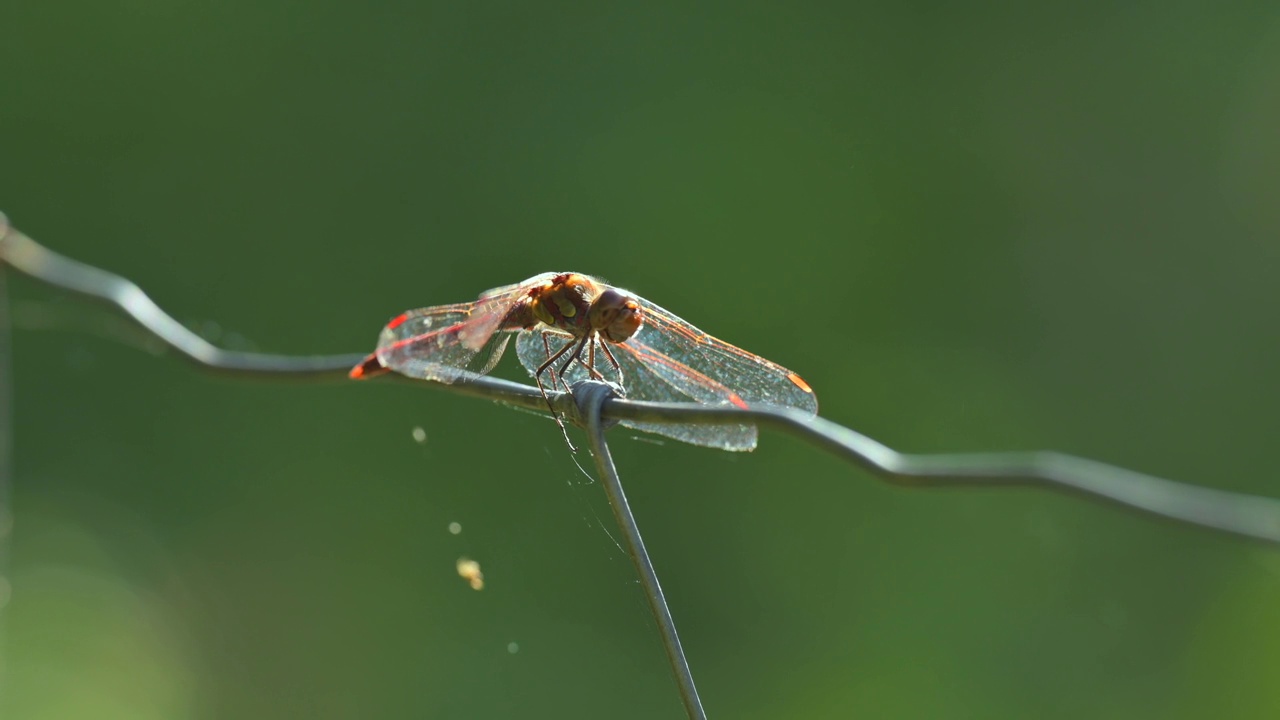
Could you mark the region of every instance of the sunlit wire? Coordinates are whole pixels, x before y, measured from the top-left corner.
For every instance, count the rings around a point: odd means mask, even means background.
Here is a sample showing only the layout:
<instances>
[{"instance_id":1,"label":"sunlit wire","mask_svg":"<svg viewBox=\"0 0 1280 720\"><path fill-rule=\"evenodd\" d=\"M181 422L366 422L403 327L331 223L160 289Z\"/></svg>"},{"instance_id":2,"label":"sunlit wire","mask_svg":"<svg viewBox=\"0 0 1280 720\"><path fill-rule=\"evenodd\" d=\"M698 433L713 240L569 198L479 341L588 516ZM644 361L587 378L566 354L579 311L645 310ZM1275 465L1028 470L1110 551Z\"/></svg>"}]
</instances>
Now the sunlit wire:
<instances>
[{"instance_id":1,"label":"sunlit wire","mask_svg":"<svg viewBox=\"0 0 1280 720\"><path fill-rule=\"evenodd\" d=\"M717 407L696 404L637 402L617 398L615 389L601 382L579 383L574 393L553 393L551 411L586 428L594 460L659 629L689 717L705 718L670 612L624 495L604 435L612 421L725 425L752 423L790 433L896 484L917 487L968 487L988 485L1028 485L1070 491L1163 517L1273 543L1280 543L1280 500L1189 485L1059 453L991 453L936 455L905 455L837 423L788 409ZM228 351L212 345L163 312L137 285L122 277L54 253L9 226L0 213L0 269L6 266L53 286L110 303L186 359L205 369L262 377L341 377L365 355L288 356ZM485 376L450 384L415 382L545 413L548 399L536 388ZM7 322L0 305L0 410L4 424L0 429L0 532L8 501L9 421ZM460 561L459 570L477 590L484 585L478 563ZM0 535L0 553L6 553L6 539ZM4 570L4 556L0 554L0 580Z\"/></svg>"},{"instance_id":2,"label":"sunlit wire","mask_svg":"<svg viewBox=\"0 0 1280 720\"><path fill-rule=\"evenodd\" d=\"M745 409L692 404L639 402L613 398L603 403L602 418L667 423L739 425L746 421L792 434L899 485L914 487L951 487L1003 485L1029 485L1074 492L1155 515L1272 543L1280 543L1280 500L1181 483L1055 452L912 455L900 453L851 429L823 419L771 408ZM0 240L0 262L42 282L110 303L186 359L205 369L249 376L339 378L365 357L362 353L322 356L289 356L227 351L212 345L163 312L136 284L119 276L54 253L12 227ZM405 378L389 372L385 377L480 397L544 414L548 408L542 394L534 387L482 375L449 385ZM558 412L575 414L572 399L559 392L552 397Z\"/></svg>"}]
</instances>

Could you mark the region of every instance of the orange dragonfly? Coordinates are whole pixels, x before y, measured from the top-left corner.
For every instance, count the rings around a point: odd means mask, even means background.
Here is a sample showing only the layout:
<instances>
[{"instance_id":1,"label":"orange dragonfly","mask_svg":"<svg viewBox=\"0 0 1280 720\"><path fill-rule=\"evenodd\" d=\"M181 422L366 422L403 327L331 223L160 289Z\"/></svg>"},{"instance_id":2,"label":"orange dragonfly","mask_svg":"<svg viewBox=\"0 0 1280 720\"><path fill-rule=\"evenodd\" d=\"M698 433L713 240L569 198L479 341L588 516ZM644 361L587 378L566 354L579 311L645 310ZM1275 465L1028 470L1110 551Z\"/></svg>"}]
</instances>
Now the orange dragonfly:
<instances>
[{"instance_id":1,"label":"orange dragonfly","mask_svg":"<svg viewBox=\"0 0 1280 720\"><path fill-rule=\"evenodd\" d=\"M711 336L651 302L586 275L571 273L545 273L516 284L489 290L473 302L411 310L391 319L380 335L376 352L351 371L350 378L361 379L390 370L411 377L453 383L489 373L515 335L517 356L546 397L545 374L552 389L588 378L616 382L630 399L663 402L689 402L745 408L780 407L816 414L818 402L810 386L794 372ZM754 450L757 434L755 425L721 426L650 423L622 420L620 424L693 444L738 451Z\"/></svg>"}]
</instances>

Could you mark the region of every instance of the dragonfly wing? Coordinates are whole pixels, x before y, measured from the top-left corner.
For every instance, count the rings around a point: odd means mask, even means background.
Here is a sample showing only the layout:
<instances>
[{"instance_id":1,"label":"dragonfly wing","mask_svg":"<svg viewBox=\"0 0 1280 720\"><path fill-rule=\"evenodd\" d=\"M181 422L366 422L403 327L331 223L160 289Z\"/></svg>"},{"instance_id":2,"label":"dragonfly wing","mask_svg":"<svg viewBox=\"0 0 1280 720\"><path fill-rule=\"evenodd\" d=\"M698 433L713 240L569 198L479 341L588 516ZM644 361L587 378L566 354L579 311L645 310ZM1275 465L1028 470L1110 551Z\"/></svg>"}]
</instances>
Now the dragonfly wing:
<instances>
[{"instance_id":1,"label":"dragonfly wing","mask_svg":"<svg viewBox=\"0 0 1280 720\"><path fill-rule=\"evenodd\" d=\"M531 289L549 283L553 278L564 273L549 272L534 276L516 284L498 287L486 291L479 296L481 301L497 297L502 297L517 293L526 293Z\"/></svg>"},{"instance_id":2,"label":"dragonfly wing","mask_svg":"<svg viewBox=\"0 0 1280 720\"><path fill-rule=\"evenodd\" d=\"M629 399L681 403L692 401L709 403L708 394L682 389L655 370L659 360L648 356L626 343L609 347L621 370L621 376L597 346L594 366L608 381L620 384ZM756 427L749 425L715 426L706 425L650 423L622 420L624 426L693 444L728 450L749 451L756 446ZM542 331L521 333L517 340L517 354L521 363L532 376L546 360L549 346L552 354L572 339L568 335ZM566 374L565 380L570 385L589 376L582 364L574 363ZM720 385L722 394L729 392ZM550 383L549 378L544 377L544 383Z\"/></svg>"},{"instance_id":3,"label":"dragonfly wing","mask_svg":"<svg viewBox=\"0 0 1280 720\"><path fill-rule=\"evenodd\" d=\"M628 399L661 402L688 402L692 400L707 405L729 405L722 397L733 392L708 377L706 386L687 381L689 371L680 371L668 364L671 359L655 355L649 348L628 342L609 346L622 371L622 386ZM732 451L752 451L757 445L757 429L753 424L728 425L662 424L628 420L620 420L624 426L661 435L692 444ZM709 390L714 386L718 386L718 390Z\"/></svg>"},{"instance_id":4,"label":"dragonfly wing","mask_svg":"<svg viewBox=\"0 0 1280 720\"><path fill-rule=\"evenodd\" d=\"M811 388L795 373L777 364L708 335L682 319L643 298L637 298L644 311L644 324L633 338L623 345L634 344L636 352L646 360L655 360L655 371L695 400L710 404L730 404L747 407L770 407L793 408L810 415L817 414L817 400Z\"/></svg>"},{"instance_id":5,"label":"dragonfly wing","mask_svg":"<svg viewBox=\"0 0 1280 720\"><path fill-rule=\"evenodd\" d=\"M409 311L392 320L381 333L376 353L378 360L386 367L406 376L450 383L488 373L500 358L509 338L508 333L495 333L489 326L496 328L498 323L491 322L491 312L477 313L477 303L465 303L456 305L440 306ZM485 332L482 340L475 342Z\"/></svg>"},{"instance_id":6,"label":"dragonfly wing","mask_svg":"<svg viewBox=\"0 0 1280 720\"><path fill-rule=\"evenodd\" d=\"M511 337L502 324L511 316L513 309L529 295L530 290L546 282L554 274L543 274L520 283L486 291L476 302L430 307L406 312L392 320L382 331L375 356L383 366L407 376L449 383L489 373L500 359Z\"/></svg>"},{"instance_id":7,"label":"dragonfly wing","mask_svg":"<svg viewBox=\"0 0 1280 720\"><path fill-rule=\"evenodd\" d=\"M499 330L513 308L530 295L530 291L548 283L557 273L543 273L516 284L494 288L484 292L476 302L471 323L461 334L460 340L467 347L478 350L490 339L491 335Z\"/></svg>"}]
</instances>

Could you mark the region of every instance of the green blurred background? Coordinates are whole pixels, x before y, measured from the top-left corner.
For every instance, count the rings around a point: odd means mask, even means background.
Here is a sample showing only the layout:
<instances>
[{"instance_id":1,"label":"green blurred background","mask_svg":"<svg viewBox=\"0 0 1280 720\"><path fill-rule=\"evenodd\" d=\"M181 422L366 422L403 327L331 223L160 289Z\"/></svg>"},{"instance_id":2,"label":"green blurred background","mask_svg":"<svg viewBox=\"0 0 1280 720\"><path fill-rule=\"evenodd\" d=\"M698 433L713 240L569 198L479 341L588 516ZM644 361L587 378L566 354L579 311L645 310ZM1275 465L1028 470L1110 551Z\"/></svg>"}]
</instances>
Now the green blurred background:
<instances>
[{"instance_id":1,"label":"green blurred background","mask_svg":"<svg viewBox=\"0 0 1280 720\"><path fill-rule=\"evenodd\" d=\"M406 308L459 301L548 269L595 273L664 305L710 332L797 370L817 389L825 416L911 452L1055 448L1205 485L1280 496L1277 453L1280 283L1280 10L1275 3L741 4L196 2L8 2L0 12L0 210L49 247L131 277L180 320L225 346L289 353L364 352L388 317ZM5 718L679 718L682 712L650 617L598 486L585 478L546 419L403 384L259 382L214 378L146 349L108 312L15 277L13 530L5 640ZM640 441L620 428L612 444L712 718L1275 718L1280 711L1280 555L1274 550L1042 491L902 491L787 437L766 433L754 455ZM481 562L488 587L475 593L454 572L461 554ZM498 374L524 376L511 357Z\"/></svg>"}]
</instances>

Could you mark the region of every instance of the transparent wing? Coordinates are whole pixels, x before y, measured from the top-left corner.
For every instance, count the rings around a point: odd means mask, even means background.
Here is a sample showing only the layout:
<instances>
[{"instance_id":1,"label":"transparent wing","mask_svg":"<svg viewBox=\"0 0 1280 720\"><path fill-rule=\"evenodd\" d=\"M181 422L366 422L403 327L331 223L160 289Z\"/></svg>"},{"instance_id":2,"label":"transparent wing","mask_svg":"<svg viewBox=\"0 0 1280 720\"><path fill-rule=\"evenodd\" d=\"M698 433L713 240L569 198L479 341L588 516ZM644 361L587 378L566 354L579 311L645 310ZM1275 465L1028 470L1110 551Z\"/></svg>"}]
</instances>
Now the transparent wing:
<instances>
[{"instance_id":1,"label":"transparent wing","mask_svg":"<svg viewBox=\"0 0 1280 720\"><path fill-rule=\"evenodd\" d=\"M668 357L655 354L638 344L632 345L634 338L622 344L609 346L622 371L622 385L628 398L661 402L687 402L691 400L710 405L726 405L732 403L722 399L733 392L713 378L703 376L694 381L700 374L691 368L682 367ZM757 428L753 425L718 425L662 424L622 420L623 425L693 444L733 451L752 451L757 445Z\"/></svg>"},{"instance_id":2,"label":"transparent wing","mask_svg":"<svg viewBox=\"0 0 1280 720\"><path fill-rule=\"evenodd\" d=\"M466 346L474 350L480 350L502 323L514 305L529 294L531 289L550 281L557 273L543 273L516 284L491 289L483 293L477 301L467 328L463 329L460 339Z\"/></svg>"},{"instance_id":3,"label":"transparent wing","mask_svg":"<svg viewBox=\"0 0 1280 720\"><path fill-rule=\"evenodd\" d=\"M431 307L408 311L393 319L381 332L375 356L383 366L407 376L449 383L488 373L500 359L515 327L502 327L514 308L533 288L550 280L556 274L544 273L519 283L485 291L476 302Z\"/></svg>"},{"instance_id":4,"label":"transparent wing","mask_svg":"<svg viewBox=\"0 0 1280 720\"><path fill-rule=\"evenodd\" d=\"M481 294L479 300L483 301L494 298L502 298L508 296L513 293L523 293L531 288L548 282L557 276L564 273L550 272L546 272L530 278L516 284L498 287L488 290Z\"/></svg>"},{"instance_id":5,"label":"transparent wing","mask_svg":"<svg viewBox=\"0 0 1280 720\"><path fill-rule=\"evenodd\" d=\"M634 353L624 351L624 346L610 344L610 348L621 369L621 378L597 344L594 365L606 380L621 385L630 399L664 402L677 402L702 401L697 397L682 391L654 371L649 364ZM686 424L661 424L622 420L622 425L689 443L726 450L748 451L756 447L757 429L752 425L729 426L705 426ZM518 336L516 351L521 363L532 376L548 357L548 345L552 354L573 339L567 335L543 329L522 333ZM565 380L569 385L587 378L589 374L583 365L575 362L565 374ZM543 376L544 383L550 385L550 378ZM556 371L563 364L562 360L556 363Z\"/></svg>"},{"instance_id":6,"label":"transparent wing","mask_svg":"<svg viewBox=\"0 0 1280 720\"><path fill-rule=\"evenodd\" d=\"M675 315L642 298L636 298L644 310L644 324L636 335L622 345L642 361L653 366L654 372L697 401L708 404L730 404L742 407L772 407L793 408L811 415L816 415L818 404L812 389L795 373L777 364L708 335Z\"/></svg>"},{"instance_id":7,"label":"transparent wing","mask_svg":"<svg viewBox=\"0 0 1280 720\"><path fill-rule=\"evenodd\" d=\"M472 347L479 335L475 327L489 325L489 318L476 316L476 302L411 310L392 320L381 333L376 353L378 359L385 367L407 376L449 383L487 373L500 358L510 334L489 332L478 347Z\"/></svg>"},{"instance_id":8,"label":"transparent wing","mask_svg":"<svg viewBox=\"0 0 1280 720\"><path fill-rule=\"evenodd\" d=\"M620 345L608 345L622 370L621 384L630 399L670 402L693 401L709 405L730 405L744 408L777 407L793 408L812 415L817 413L816 395L797 374L775 363L714 338L653 303L637 297L644 311L644 324L635 336ZM731 450L752 450L758 435L753 425L720 426L666 425L622 421L624 425L699 445ZM548 355L541 333L531 332L519 339L517 349L522 365L532 374ZM620 381L599 350L594 365L609 380ZM564 378L570 384L587 376L586 370L575 365ZM557 335L549 335L552 353L569 338Z\"/></svg>"}]
</instances>

